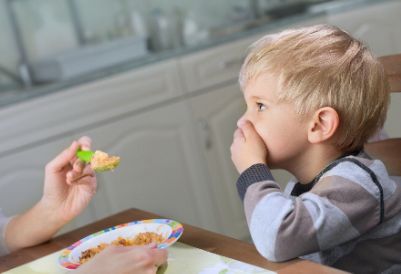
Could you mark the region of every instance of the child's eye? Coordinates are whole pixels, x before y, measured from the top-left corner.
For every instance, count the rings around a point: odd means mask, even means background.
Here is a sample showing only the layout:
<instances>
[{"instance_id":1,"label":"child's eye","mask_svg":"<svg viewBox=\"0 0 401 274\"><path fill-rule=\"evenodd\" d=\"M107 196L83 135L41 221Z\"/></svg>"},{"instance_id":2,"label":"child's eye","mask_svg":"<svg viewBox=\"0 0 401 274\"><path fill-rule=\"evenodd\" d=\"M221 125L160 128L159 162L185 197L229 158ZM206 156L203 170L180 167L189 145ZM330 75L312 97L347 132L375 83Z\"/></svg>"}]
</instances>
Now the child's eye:
<instances>
[{"instance_id":1,"label":"child's eye","mask_svg":"<svg viewBox=\"0 0 401 274\"><path fill-rule=\"evenodd\" d=\"M257 108L259 112L264 111L266 108L266 106L262 103L257 102L256 105L257 103Z\"/></svg>"}]
</instances>

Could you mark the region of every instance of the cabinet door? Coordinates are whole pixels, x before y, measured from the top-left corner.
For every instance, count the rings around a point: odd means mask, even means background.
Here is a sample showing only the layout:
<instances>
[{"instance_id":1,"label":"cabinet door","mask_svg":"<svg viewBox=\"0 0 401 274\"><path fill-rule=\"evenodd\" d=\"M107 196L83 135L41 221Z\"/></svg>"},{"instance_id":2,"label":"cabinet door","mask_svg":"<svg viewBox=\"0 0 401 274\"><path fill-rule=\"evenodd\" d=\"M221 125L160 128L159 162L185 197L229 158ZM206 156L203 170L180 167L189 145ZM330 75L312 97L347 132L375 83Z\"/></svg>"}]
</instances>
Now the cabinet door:
<instances>
[{"instance_id":1,"label":"cabinet door","mask_svg":"<svg viewBox=\"0 0 401 274\"><path fill-rule=\"evenodd\" d=\"M195 118L197 130L197 138L200 150L202 151L207 163L207 172L204 174L210 174L211 189L210 194L213 198L215 211L218 215L219 232L240 239L247 239L249 235L241 201L238 195L235 184L238 174L231 160L230 149L234 132L238 118L242 115L245 109L245 104L241 93L237 84L234 83L227 86L198 96L191 99L191 105Z\"/></svg>"},{"instance_id":2,"label":"cabinet door","mask_svg":"<svg viewBox=\"0 0 401 274\"><path fill-rule=\"evenodd\" d=\"M45 165L65 148L71 144L73 137L69 136L52 141L48 141L33 148L23 150L8 156L0 157L0 206L6 214L10 216L24 212L38 202L42 195L43 191ZM84 225L94 220L95 218L91 205L78 217L62 230L64 231Z\"/></svg>"},{"instance_id":3,"label":"cabinet door","mask_svg":"<svg viewBox=\"0 0 401 274\"><path fill-rule=\"evenodd\" d=\"M94 140L93 147L121 157L120 166L113 172L98 173L99 189L94 201L97 219L111 214L129 208L138 208L191 224L211 229L215 228L214 212L207 188L208 181L203 180L200 165L199 154L194 146L194 134L191 130L190 110L182 101L168 105L162 106L103 125L80 133L88 135Z\"/></svg>"}]
</instances>

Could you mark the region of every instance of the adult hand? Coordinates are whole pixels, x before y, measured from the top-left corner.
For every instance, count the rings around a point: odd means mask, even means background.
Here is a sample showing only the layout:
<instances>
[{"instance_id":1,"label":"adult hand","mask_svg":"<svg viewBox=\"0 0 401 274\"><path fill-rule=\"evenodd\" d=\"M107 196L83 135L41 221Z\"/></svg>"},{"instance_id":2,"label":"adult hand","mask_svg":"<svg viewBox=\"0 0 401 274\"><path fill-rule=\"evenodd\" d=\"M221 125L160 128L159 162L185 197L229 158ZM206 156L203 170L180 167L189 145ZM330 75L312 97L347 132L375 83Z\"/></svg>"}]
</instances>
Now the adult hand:
<instances>
[{"instance_id":1,"label":"adult hand","mask_svg":"<svg viewBox=\"0 0 401 274\"><path fill-rule=\"evenodd\" d=\"M69 147L48 163L45 169L45 175L44 192L41 200L34 206L26 212L12 218L7 227L5 233L5 241L10 251L16 250L41 243L49 239L64 225L79 214L87 205L95 193L96 187L96 179L93 172L89 166L85 166L76 159L75 154L78 148L89 149L91 141L88 137L83 137L78 141L74 141ZM79 178L84 174L88 175L73 182L75 178Z\"/></svg>"},{"instance_id":2,"label":"adult hand","mask_svg":"<svg viewBox=\"0 0 401 274\"><path fill-rule=\"evenodd\" d=\"M89 261L78 268L76 272L78 274L87 274L91 273L102 274L107 274L111 273L116 274L155 274L160 266L164 264L167 260L167 251L163 249L159 249L142 246L132 246L128 247L120 246L109 246Z\"/></svg>"},{"instance_id":3,"label":"adult hand","mask_svg":"<svg viewBox=\"0 0 401 274\"><path fill-rule=\"evenodd\" d=\"M240 174L244 171L251 166L255 164L262 163L266 164L266 160L268 151L264 142L258 134L251 123L247 121L240 120L237 125L239 126L234 133L233 142L231 146L231 158L237 170Z\"/></svg>"},{"instance_id":4,"label":"adult hand","mask_svg":"<svg viewBox=\"0 0 401 274\"><path fill-rule=\"evenodd\" d=\"M44 193L40 203L54 211L54 215L58 215L62 223L67 223L75 217L85 209L92 198L96 191L97 185L95 174L90 165L86 165L78 160L75 155L76 151L80 148L83 150L89 150L91 145L91 139L85 136L74 142L66 149L50 162L46 165L45 174Z\"/></svg>"}]
</instances>

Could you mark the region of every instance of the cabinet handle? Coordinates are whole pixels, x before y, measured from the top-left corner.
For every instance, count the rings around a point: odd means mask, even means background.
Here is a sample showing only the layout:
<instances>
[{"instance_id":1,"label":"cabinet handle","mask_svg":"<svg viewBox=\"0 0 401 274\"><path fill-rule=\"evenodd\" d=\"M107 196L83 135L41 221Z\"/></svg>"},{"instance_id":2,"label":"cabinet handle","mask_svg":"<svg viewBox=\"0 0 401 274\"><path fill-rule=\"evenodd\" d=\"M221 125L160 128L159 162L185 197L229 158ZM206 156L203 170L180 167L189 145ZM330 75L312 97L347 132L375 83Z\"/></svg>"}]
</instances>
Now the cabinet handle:
<instances>
[{"instance_id":1,"label":"cabinet handle","mask_svg":"<svg viewBox=\"0 0 401 274\"><path fill-rule=\"evenodd\" d=\"M199 119L199 124L201 135L205 149L209 150L210 149L212 148L212 143L211 132L209 124L206 119L201 119L200 121Z\"/></svg>"}]
</instances>

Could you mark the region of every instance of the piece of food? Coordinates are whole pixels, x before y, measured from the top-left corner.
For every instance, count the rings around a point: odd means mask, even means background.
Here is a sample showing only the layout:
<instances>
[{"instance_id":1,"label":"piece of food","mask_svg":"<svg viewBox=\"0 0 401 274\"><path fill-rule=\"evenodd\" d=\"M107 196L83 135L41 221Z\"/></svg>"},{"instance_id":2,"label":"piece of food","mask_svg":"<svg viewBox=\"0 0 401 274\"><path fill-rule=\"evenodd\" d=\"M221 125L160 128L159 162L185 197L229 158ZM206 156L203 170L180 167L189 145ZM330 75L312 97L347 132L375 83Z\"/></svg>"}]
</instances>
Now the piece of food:
<instances>
[{"instance_id":1,"label":"piece of food","mask_svg":"<svg viewBox=\"0 0 401 274\"><path fill-rule=\"evenodd\" d=\"M94 171L99 172L111 170L115 169L119 164L120 162L120 157L116 156L110 156L106 153L99 150L97 150L93 155L90 162L91 166Z\"/></svg>"},{"instance_id":2,"label":"piece of food","mask_svg":"<svg viewBox=\"0 0 401 274\"><path fill-rule=\"evenodd\" d=\"M106 243L102 243L97 246L93 248L88 249L82 252L79 261L81 265L86 262L92 258L97 254L110 245L125 246L143 245L147 245L153 243L160 244L166 239L162 235L154 232L144 232L139 234L132 238L127 238L119 237L115 240L108 244Z\"/></svg>"},{"instance_id":3,"label":"piece of food","mask_svg":"<svg viewBox=\"0 0 401 274\"><path fill-rule=\"evenodd\" d=\"M87 164L89 164L95 152L90 150L83 150L79 149L76 153L76 157L81 161Z\"/></svg>"}]
</instances>

